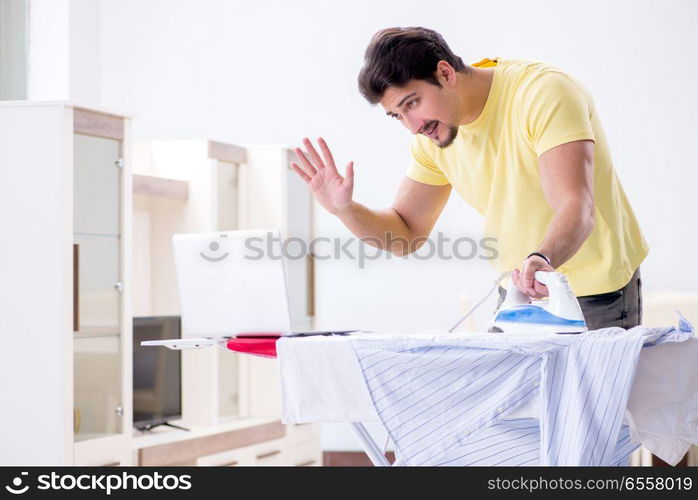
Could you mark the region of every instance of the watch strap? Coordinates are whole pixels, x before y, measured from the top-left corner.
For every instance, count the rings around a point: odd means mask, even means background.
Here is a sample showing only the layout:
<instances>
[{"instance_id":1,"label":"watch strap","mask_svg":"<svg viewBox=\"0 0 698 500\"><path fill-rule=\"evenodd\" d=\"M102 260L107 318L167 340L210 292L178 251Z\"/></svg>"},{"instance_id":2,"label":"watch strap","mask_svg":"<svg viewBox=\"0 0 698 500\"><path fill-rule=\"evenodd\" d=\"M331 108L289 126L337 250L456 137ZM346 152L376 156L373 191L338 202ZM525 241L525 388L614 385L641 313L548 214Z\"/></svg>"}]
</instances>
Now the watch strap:
<instances>
[{"instance_id":1,"label":"watch strap","mask_svg":"<svg viewBox=\"0 0 698 500\"><path fill-rule=\"evenodd\" d=\"M550 260L547 256L540 252L534 251L536 252L532 252L527 256L525 260L531 257L532 256L538 256L542 258L552 267L551 261Z\"/></svg>"}]
</instances>

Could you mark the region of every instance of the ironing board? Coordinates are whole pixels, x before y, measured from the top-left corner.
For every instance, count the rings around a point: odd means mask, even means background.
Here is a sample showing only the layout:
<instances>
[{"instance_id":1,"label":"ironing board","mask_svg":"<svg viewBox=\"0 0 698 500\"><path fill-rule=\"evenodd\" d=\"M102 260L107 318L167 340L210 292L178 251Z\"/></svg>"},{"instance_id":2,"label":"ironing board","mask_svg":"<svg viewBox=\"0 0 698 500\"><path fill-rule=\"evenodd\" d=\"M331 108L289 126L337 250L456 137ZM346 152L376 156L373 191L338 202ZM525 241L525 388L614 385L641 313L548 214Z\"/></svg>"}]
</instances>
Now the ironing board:
<instances>
[{"instance_id":1,"label":"ironing board","mask_svg":"<svg viewBox=\"0 0 698 500\"><path fill-rule=\"evenodd\" d=\"M350 424L364 451L375 466L390 466L379 446L367 431L363 423L373 421L379 421L350 342L359 335L369 338L371 334L361 334L350 336L341 336L306 338L284 338L275 343L280 364L283 410L282 419L283 423L343 422ZM695 381L692 399L698 402L698 366L694 363L698 355L698 339L693 338L680 344L664 344L641 350L636 374L627 409L640 407L651 395L670 390L678 379ZM512 419L538 417L538 408L533 404L527 404L508 417Z\"/></svg>"}]
</instances>

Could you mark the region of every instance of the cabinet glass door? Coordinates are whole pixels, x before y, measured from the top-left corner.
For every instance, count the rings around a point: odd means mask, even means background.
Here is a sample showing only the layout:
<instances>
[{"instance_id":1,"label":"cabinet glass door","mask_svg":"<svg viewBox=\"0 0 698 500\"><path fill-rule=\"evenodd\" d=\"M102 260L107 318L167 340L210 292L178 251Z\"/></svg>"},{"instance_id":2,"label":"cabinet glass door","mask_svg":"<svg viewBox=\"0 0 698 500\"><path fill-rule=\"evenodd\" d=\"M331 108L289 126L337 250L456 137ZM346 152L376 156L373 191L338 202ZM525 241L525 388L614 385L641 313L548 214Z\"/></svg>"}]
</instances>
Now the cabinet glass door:
<instances>
[{"instance_id":1,"label":"cabinet glass door","mask_svg":"<svg viewBox=\"0 0 698 500\"><path fill-rule=\"evenodd\" d=\"M116 140L79 134L74 134L74 275L76 284L74 292L74 426L76 441L122 433L122 392L121 331L122 327L121 266L121 193L122 171L120 167L121 143Z\"/></svg>"}]
</instances>

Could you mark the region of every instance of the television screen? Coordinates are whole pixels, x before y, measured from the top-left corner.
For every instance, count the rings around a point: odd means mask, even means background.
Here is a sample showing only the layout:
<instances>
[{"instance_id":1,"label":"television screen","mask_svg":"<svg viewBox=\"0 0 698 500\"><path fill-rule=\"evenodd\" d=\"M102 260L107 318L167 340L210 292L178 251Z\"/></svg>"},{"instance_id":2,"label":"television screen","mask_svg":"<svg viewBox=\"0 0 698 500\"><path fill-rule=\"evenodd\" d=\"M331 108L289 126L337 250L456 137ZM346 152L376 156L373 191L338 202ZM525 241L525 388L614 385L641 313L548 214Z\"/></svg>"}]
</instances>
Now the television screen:
<instances>
[{"instance_id":1,"label":"television screen","mask_svg":"<svg viewBox=\"0 0 698 500\"><path fill-rule=\"evenodd\" d=\"M133 426L143 431L181 417L181 352L162 347L140 345L141 341L181 338L180 316L162 316L160 317L133 317Z\"/></svg>"}]
</instances>

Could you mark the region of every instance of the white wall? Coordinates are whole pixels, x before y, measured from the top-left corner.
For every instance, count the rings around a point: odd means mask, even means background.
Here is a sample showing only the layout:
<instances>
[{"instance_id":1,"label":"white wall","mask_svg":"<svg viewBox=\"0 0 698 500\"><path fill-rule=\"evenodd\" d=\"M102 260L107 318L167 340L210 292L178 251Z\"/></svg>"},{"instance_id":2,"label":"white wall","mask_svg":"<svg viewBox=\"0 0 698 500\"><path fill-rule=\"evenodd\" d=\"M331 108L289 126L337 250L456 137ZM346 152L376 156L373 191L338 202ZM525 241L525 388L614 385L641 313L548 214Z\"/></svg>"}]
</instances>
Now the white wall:
<instances>
[{"instance_id":1,"label":"white wall","mask_svg":"<svg viewBox=\"0 0 698 500\"><path fill-rule=\"evenodd\" d=\"M70 98L70 0L30 0L28 11L27 72L27 98L33 100L57 100Z\"/></svg>"},{"instance_id":2,"label":"white wall","mask_svg":"<svg viewBox=\"0 0 698 500\"><path fill-rule=\"evenodd\" d=\"M82 29L98 39L88 55L100 60L100 69L87 86L71 84L71 97L101 100L104 106L135 111L134 134L137 139L188 138L202 137L238 143L299 143L302 136L326 137L341 165L354 159L356 171L355 199L372 207L388 206L409 161L410 134L360 97L355 84L366 44L376 29L397 25L424 25L440 31L456 52L469 62L492 56L537 58L551 61L577 76L593 92L611 145L616 167L652 249L642 271L646 289L698 290L690 264L698 239L698 228L693 220L695 187L698 183L696 124L698 99L692 89L698 79L694 50L698 43L698 4L694 0L557 2L553 0L480 2L447 0L437 3L413 0L387 1L315 1L147 0L101 0L95 11L100 23L100 30ZM393 259L369 263L362 271L349 261L320 262L317 268L317 327L356 326L367 328L446 328L459 316L458 295L466 291L474 302L487 289L494 274L483 261L448 262ZM452 235L479 236L482 220L454 194L436 228ZM316 236L350 235L337 221L316 206ZM336 448L355 443L350 435L326 433L325 445ZM491 310L491 303L477 315L481 325Z\"/></svg>"},{"instance_id":3,"label":"white wall","mask_svg":"<svg viewBox=\"0 0 698 500\"><path fill-rule=\"evenodd\" d=\"M100 4L99 0L28 0L27 73L27 98L33 100L58 100L75 99L96 104L101 103L100 29L101 25L99 12Z\"/></svg>"},{"instance_id":4,"label":"white wall","mask_svg":"<svg viewBox=\"0 0 698 500\"><path fill-rule=\"evenodd\" d=\"M70 33L69 37L70 51L70 82L71 96L79 96L80 100L99 103L101 98L100 31L101 27L100 18L100 2L93 0L70 0Z\"/></svg>"}]
</instances>

